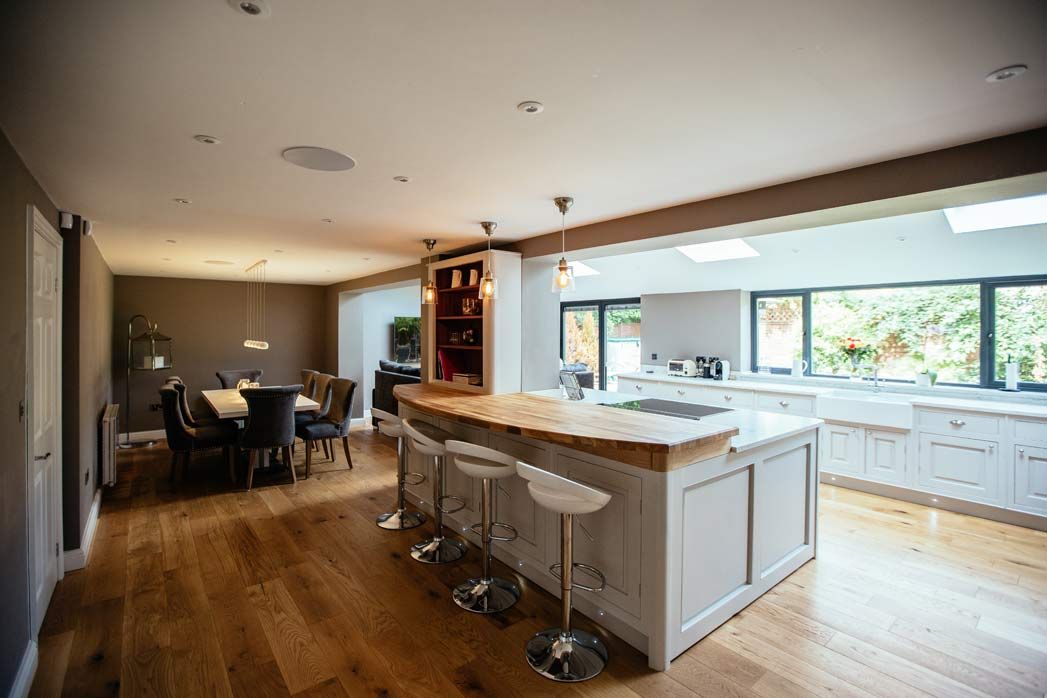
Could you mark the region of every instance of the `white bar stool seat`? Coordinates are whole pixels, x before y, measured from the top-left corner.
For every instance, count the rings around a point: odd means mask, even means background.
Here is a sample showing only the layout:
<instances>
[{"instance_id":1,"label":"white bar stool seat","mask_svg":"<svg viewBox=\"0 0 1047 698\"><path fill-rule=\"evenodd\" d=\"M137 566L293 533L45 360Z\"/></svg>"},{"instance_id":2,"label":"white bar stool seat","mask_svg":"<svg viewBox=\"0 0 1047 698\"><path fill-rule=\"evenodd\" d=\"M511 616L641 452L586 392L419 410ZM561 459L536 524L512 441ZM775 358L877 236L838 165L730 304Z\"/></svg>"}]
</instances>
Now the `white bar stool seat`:
<instances>
[{"instance_id":1,"label":"white bar stool seat","mask_svg":"<svg viewBox=\"0 0 1047 698\"><path fill-rule=\"evenodd\" d=\"M442 514L458 512L466 505L462 498L445 494L445 471L444 466L446 451L445 443L453 438L452 434L426 422L403 418L401 425L405 435L410 441L412 448L422 455L433 458L433 484L434 534L432 538L418 542L411 549L411 555L415 560L427 564L444 564L456 561L464 556L466 550L464 542L443 537ZM453 509L444 508L444 500L456 501L459 506Z\"/></svg>"},{"instance_id":2,"label":"white bar stool seat","mask_svg":"<svg viewBox=\"0 0 1047 698\"><path fill-rule=\"evenodd\" d=\"M381 528L388 530L407 530L418 526L426 521L425 513L407 510L405 488L407 484L416 485L424 481L425 477L422 473L407 473L406 468L405 435L401 418L396 415L373 407L370 414L379 421L378 428L379 432L397 440L397 506L396 511L379 515L376 519L376 524Z\"/></svg>"},{"instance_id":3,"label":"white bar stool seat","mask_svg":"<svg viewBox=\"0 0 1047 698\"><path fill-rule=\"evenodd\" d=\"M510 580L491 576L491 541L513 541L517 536L517 531L511 525L493 521L494 489L498 480L516 475L516 459L493 449L461 441L450 440L445 443L446 449L459 469L466 474L482 480L481 521L470 528L481 537L482 559L482 572L480 578L471 578L453 588L452 599L463 609L477 613L497 613L512 607L520 597L520 588ZM496 535L492 532L496 527L507 531L509 535Z\"/></svg>"},{"instance_id":4,"label":"white bar stool seat","mask_svg":"<svg viewBox=\"0 0 1047 698\"><path fill-rule=\"evenodd\" d=\"M561 515L561 562L550 567L550 571L561 579L561 625L538 633L526 643L526 656L531 668L546 678L562 682L578 682L590 679L602 672L608 662L608 652L602 641L592 634L572 628L571 620L573 587L595 592L603 591L605 581L603 574L591 566L573 562L573 519L575 515L591 513L602 509L611 499L612 495L522 462L517 462L517 473L527 481L530 494L539 505ZM599 587L590 587L573 581L574 569L580 569L600 580Z\"/></svg>"}]
</instances>

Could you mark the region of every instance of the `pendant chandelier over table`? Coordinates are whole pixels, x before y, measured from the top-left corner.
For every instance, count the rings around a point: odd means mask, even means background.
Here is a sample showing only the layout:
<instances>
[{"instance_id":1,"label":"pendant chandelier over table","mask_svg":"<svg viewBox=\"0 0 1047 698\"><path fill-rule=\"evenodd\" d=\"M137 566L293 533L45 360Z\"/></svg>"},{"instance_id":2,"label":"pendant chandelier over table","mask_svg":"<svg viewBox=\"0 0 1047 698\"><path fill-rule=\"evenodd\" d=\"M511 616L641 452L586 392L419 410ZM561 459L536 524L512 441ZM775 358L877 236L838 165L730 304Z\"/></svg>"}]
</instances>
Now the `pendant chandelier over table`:
<instances>
[{"instance_id":1,"label":"pendant chandelier over table","mask_svg":"<svg viewBox=\"0 0 1047 698\"><path fill-rule=\"evenodd\" d=\"M243 342L243 347L261 350L266 350L270 347L266 337L267 324L266 319L266 271L268 260L262 259L246 268L245 272L248 276L246 295L246 306L245 319L246 325L245 338Z\"/></svg>"}]
</instances>

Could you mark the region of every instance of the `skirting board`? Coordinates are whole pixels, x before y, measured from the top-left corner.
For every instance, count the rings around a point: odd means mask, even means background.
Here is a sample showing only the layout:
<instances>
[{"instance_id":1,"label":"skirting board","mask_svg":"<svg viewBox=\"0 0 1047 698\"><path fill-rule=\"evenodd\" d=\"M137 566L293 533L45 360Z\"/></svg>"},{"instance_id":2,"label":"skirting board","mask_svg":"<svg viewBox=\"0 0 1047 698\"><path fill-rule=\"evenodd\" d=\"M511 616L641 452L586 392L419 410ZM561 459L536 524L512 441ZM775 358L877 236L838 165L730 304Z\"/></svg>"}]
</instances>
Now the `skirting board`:
<instances>
[{"instance_id":1,"label":"skirting board","mask_svg":"<svg viewBox=\"0 0 1047 698\"><path fill-rule=\"evenodd\" d=\"M38 665L38 643L34 640L30 640L25 650L9 694L9 698L25 698L29 695Z\"/></svg>"},{"instance_id":2,"label":"skirting board","mask_svg":"<svg viewBox=\"0 0 1047 698\"><path fill-rule=\"evenodd\" d=\"M822 483L839 486L868 493L987 519L1041 531L1047 531L1047 517L950 497L846 476L837 473L821 472L820 479Z\"/></svg>"},{"instance_id":3,"label":"skirting board","mask_svg":"<svg viewBox=\"0 0 1047 698\"><path fill-rule=\"evenodd\" d=\"M95 493L85 528L83 538L79 548L64 551L64 568L66 572L84 568L87 563L99 516L101 497L101 489L95 491Z\"/></svg>"},{"instance_id":4,"label":"skirting board","mask_svg":"<svg viewBox=\"0 0 1047 698\"><path fill-rule=\"evenodd\" d=\"M119 443L127 443L128 439L132 443L136 443L166 439L166 432L162 429L145 431L131 432L128 436L121 432L120 436Z\"/></svg>"}]
</instances>

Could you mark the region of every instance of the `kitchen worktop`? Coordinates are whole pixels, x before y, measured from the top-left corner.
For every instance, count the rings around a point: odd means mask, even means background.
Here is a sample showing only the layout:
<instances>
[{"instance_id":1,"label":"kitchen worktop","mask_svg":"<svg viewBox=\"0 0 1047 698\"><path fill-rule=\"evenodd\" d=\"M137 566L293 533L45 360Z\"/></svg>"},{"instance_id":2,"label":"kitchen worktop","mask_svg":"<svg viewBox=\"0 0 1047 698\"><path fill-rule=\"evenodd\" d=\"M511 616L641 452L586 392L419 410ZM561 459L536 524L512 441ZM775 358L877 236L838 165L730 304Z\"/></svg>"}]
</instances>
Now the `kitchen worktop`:
<instances>
[{"instance_id":1,"label":"kitchen worktop","mask_svg":"<svg viewBox=\"0 0 1047 698\"><path fill-rule=\"evenodd\" d=\"M801 395L818 395L834 389L827 387L805 386L800 384L785 382L779 383L763 380L755 381L729 380L718 380L695 377L669 376L664 368L659 368L650 373L643 371L619 374L618 378L630 380L645 380L713 388L758 390L768 392L776 392Z\"/></svg>"},{"instance_id":2,"label":"kitchen worktop","mask_svg":"<svg viewBox=\"0 0 1047 698\"><path fill-rule=\"evenodd\" d=\"M496 432L509 433L555 443L652 470L667 471L728 452L731 447L730 439L740 433L738 425L695 420L614 409L587 402L571 401L534 393L518 393L482 395L424 383L395 386L393 395L403 404L423 412Z\"/></svg>"}]
</instances>

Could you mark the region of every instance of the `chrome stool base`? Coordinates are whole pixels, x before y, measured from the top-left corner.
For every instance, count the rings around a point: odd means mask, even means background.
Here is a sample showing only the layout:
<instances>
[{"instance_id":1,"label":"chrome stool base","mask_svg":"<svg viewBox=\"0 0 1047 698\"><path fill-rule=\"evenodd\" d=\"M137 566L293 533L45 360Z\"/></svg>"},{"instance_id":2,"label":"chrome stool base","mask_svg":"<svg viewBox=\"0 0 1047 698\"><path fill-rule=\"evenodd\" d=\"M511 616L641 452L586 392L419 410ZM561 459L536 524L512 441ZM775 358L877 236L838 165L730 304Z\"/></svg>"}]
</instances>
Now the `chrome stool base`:
<instances>
[{"instance_id":1,"label":"chrome stool base","mask_svg":"<svg viewBox=\"0 0 1047 698\"><path fill-rule=\"evenodd\" d=\"M454 562L460 559L465 555L466 549L464 544L457 540L445 538L435 538L423 541L412 546L410 555L417 561L427 564L444 564Z\"/></svg>"},{"instance_id":2,"label":"chrome stool base","mask_svg":"<svg viewBox=\"0 0 1047 698\"><path fill-rule=\"evenodd\" d=\"M478 578L470 579L454 588L452 594L453 601L460 607L471 612L485 614L502 612L513 606L519 600L521 593L519 587L512 582L501 578L493 577L485 581Z\"/></svg>"},{"instance_id":3,"label":"chrome stool base","mask_svg":"<svg viewBox=\"0 0 1047 698\"><path fill-rule=\"evenodd\" d=\"M573 629L568 635L563 635L560 628L552 628L536 634L526 645L526 654L528 662L535 671L546 678L561 682L580 682L593 678L602 672L608 661L608 652L601 640L592 634Z\"/></svg>"},{"instance_id":4,"label":"chrome stool base","mask_svg":"<svg viewBox=\"0 0 1047 698\"><path fill-rule=\"evenodd\" d=\"M388 530L408 530L422 525L426 521L426 517L425 513L404 510L400 510L396 512L383 514L377 517L376 524L381 528Z\"/></svg>"}]
</instances>

